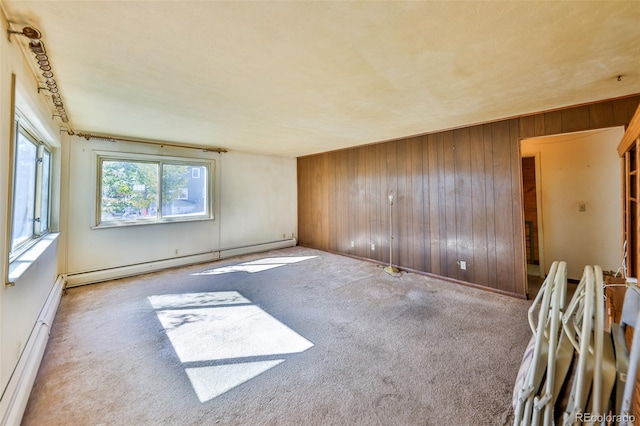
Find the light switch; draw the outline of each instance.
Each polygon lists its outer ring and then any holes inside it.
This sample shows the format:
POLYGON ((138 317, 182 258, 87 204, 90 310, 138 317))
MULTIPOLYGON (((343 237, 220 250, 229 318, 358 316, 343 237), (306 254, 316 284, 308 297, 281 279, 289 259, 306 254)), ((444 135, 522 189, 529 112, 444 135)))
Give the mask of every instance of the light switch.
POLYGON ((586 212, 586 203, 579 203, 579 212, 586 212))

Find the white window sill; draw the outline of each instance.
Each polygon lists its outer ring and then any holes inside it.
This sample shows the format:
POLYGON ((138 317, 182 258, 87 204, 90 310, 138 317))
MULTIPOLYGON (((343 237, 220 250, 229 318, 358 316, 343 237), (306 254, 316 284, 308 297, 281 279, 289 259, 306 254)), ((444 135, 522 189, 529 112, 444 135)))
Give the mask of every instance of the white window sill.
POLYGON ((18 280, 38 259, 55 240, 59 237, 60 233, 50 233, 41 238, 39 241, 28 249, 17 258, 12 261, 9 265, 8 283, 14 282, 18 280))
POLYGON ((142 219, 127 221, 123 220, 113 221, 105 221, 91 227, 91 230, 120 228, 124 227, 139 226, 158 225, 174 223, 184 223, 193 222, 210 221, 214 220, 214 216, 196 216, 192 217, 184 216, 176 218, 150 219, 142 219))

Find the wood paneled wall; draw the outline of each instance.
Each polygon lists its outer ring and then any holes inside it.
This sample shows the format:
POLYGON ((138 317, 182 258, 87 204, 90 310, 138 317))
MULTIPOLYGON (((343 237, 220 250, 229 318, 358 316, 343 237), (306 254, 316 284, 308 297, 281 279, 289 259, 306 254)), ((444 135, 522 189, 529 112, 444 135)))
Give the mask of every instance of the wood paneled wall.
POLYGON ((385 262, 389 261, 389 215, 388 192, 394 190, 393 221, 394 236, 393 249, 394 265, 481 286, 501 292, 522 296, 526 293, 526 274, 520 142, 522 138, 626 125, 640 102, 640 96, 625 98, 408 138, 298 158, 298 238, 301 245, 385 262), (467 263, 466 271, 459 268, 459 260, 467 263))

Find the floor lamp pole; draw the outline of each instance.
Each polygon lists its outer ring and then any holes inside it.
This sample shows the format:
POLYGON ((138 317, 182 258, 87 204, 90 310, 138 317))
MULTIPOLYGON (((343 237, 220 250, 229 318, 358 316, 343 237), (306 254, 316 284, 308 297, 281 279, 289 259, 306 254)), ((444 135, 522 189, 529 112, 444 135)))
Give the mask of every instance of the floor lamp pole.
POLYGON ((393 265, 393 213, 392 215, 393 208, 394 194, 392 190, 388 195, 389 207, 389 243, 390 255, 389 266, 385 267, 384 270, 386 272, 393 275, 399 274, 399 269, 395 268, 393 265))

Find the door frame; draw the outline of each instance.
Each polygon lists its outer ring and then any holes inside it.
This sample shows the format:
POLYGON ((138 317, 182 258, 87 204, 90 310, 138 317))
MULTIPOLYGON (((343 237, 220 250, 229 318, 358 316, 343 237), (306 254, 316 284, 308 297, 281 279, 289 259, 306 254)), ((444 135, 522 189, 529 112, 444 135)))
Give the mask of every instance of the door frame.
MULTIPOLYGON (((541 158, 539 150, 532 154, 523 154, 520 159, 533 157, 535 165, 535 177, 536 199, 537 219, 538 239, 537 237, 539 265, 539 276, 544 279, 546 269, 544 259, 544 232, 543 223, 542 196, 541 158)), ((523 141, 522 138, 520 141, 521 145, 523 141)), ((529 263, 525 261, 525 265, 529 263)), ((521 185, 523 184, 521 178, 521 185)), ((523 203, 523 210, 524 208, 524 201, 523 203)), ((523 196, 524 194, 524 188, 523 190, 523 196)))

